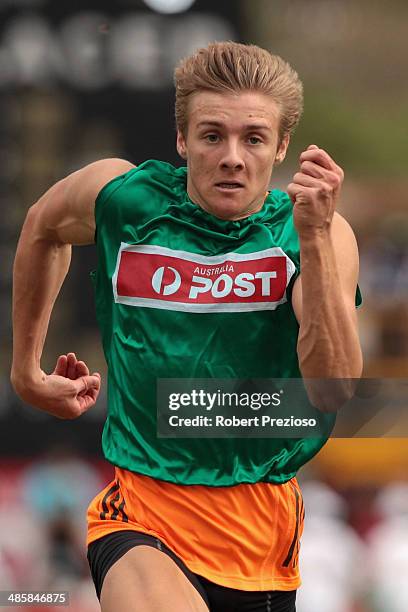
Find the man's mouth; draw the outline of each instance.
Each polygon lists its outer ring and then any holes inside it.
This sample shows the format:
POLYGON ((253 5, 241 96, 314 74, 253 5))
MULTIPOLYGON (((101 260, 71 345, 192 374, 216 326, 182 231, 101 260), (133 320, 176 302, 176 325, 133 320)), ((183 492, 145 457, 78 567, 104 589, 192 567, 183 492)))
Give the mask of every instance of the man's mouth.
POLYGON ((221 189, 230 189, 228 190, 238 189, 243 187, 243 184, 239 182, 227 181, 223 182, 216 183, 216 187, 220 188, 221 189))

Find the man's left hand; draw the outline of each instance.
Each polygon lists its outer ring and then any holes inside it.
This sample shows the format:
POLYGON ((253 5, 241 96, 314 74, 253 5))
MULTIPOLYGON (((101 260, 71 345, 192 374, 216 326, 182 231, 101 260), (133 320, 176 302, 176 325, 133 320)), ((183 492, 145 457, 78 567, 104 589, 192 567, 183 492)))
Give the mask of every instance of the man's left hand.
POLYGON ((332 159, 327 152, 311 144, 300 156, 300 170, 294 175, 293 180, 288 186, 287 191, 294 205, 293 213, 295 226, 301 238, 308 238, 329 230, 344 177, 344 172, 332 159))

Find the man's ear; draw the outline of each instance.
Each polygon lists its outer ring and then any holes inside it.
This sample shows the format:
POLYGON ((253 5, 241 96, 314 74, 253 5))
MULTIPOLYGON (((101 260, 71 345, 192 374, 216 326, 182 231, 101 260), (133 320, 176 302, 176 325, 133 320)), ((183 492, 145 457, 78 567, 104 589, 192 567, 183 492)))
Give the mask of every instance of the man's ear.
POLYGON ((185 160, 187 160, 187 148, 185 138, 181 131, 179 129, 177 132, 177 142, 176 144, 179 155, 185 160))
POLYGON ((286 154, 290 140, 290 136, 291 135, 287 134, 282 138, 282 140, 278 148, 275 158, 275 165, 282 163, 286 156, 286 154))

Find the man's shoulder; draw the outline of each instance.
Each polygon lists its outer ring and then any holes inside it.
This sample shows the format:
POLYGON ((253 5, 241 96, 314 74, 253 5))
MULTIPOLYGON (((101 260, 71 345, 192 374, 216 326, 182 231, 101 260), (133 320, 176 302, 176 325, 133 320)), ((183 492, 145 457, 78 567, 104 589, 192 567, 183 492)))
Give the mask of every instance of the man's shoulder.
POLYGON ((176 168, 169 163, 153 159, 149 159, 136 166, 122 160, 101 160, 94 165, 95 173, 100 168, 106 180, 99 180, 99 189, 95 190, 95 212, 97 223, 110 222, 110 214, 115 219, 119 211, 121 219, 134 219, 136 214, 139 222, 144 223, 152 217, 165 212, 170 202, 182 203, 185 199, 186 191, 186 168, 176 168), (106 165, 105 162, 111 162, 106 165))
POLYGON ((64 187, 68 195, 80 201, 81 200, 95 202, 98 195, 103 188, 114 179, 122 175, 135 168, 135 165, 128 161, 118 158, 108 158, 95 161, 74 172, 64 179, 64 187))
POLYGON ((154 159, 148 159, 136 167, 132 172, 128 172, 123 179, 131 193, 138 194, 136 197, 152 197, 163 198, 174 201, 184 201, 186 192, 187 182, 187 168, 183 167, 175 167, 171 163, 154 159))
POLYGON ((132 163, 124 159, 118 158, 107 158, 95 161, 87 165, 77 172, 82 175, 83 180, 93 181, 103 183, 103 181, 107 182, 115 177, 126 173, 130 170, 133 170, 136 166, 132 163))

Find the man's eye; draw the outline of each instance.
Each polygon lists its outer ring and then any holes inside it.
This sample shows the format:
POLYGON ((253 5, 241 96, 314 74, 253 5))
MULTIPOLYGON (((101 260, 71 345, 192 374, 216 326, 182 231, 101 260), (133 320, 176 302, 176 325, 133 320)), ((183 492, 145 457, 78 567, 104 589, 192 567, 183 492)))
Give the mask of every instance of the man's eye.
POLYGON ((209 134, 204 137, 211 143, 215 143, 218 142, 219 138, 218 135, 214 134, 209 134))
POLYGON ((260 138, 255 136, 250 136, 248 140, 249 140, 250 144, 256 145, 262 142, 260 138))

